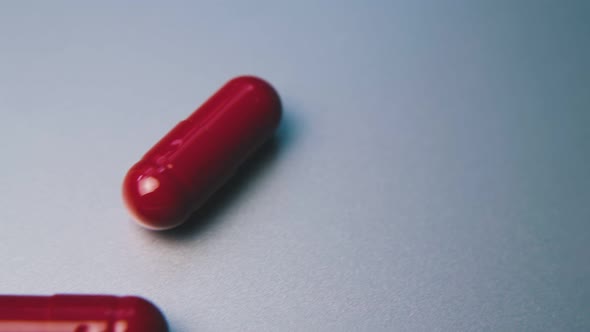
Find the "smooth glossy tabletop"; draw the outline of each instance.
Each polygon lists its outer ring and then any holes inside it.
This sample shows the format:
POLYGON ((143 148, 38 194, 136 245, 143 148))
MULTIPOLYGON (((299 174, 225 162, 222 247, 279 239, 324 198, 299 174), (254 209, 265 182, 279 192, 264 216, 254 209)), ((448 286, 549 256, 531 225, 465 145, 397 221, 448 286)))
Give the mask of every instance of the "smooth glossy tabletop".
POLYGON ((98 293, 143 296, 163 309, 173 332, 202 331, 590 331, 590 51, 590 4, 586 1, 263 1, 133 2, 108 0, 92 4, 73 1, 4 1, 0 3, 0 171, 0 294, 98 293), (121 199, 121 183, 127 169, 170 129, 200 105, 229 78, 248 73, 265 78, 281 93, 285 115, 276 142, 259 154, 203 210, 196 221, 169 233, 154 233, 133 225, 121 199))

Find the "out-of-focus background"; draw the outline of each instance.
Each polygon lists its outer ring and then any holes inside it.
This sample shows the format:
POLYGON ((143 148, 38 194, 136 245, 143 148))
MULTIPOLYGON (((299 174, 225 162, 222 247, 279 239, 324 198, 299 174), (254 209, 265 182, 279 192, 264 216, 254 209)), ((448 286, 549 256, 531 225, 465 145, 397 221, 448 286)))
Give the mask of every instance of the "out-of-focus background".
POLYGON ((174 332, 197 331, 589 331, 590 319, 590 1, 341 1, 97 1, 2 1, 0 9, 0 294, 102 293, 143 295, 157 303, 165 311, 174 332), (274 144, 266 148, 188 225, 174 232, 154 233, 135 227, 122 204, 119 186, 128 167, 176 123, 188 115, 227 80, 239 74, 255 74, 268 80, 280 91, 285 107, 285 120, 274 144))

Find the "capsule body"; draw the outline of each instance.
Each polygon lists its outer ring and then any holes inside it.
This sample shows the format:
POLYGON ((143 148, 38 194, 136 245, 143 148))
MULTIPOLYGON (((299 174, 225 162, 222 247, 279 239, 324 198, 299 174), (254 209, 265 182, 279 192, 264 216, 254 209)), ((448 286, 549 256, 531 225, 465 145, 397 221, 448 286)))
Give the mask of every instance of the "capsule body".
POLYGON ((26 296, 0 295, 0 332, 168 332, 168 327, 164 317, 157 307, 146 300, 138 297, 130 296, 121 297, 100 295, 65 295, 43 296, 26 296))
POLYGON ((128 208, 142 226, 158 230, 172 228, 182 223, 212 195, 222 184, 226 182, 245 159, 274 133, 281 119, 281 104, 278 94, 270 84, 258 78, 250 76, 243 76, 232 79, 227 83, 186 119, 182 121, 149 150, 128 172, 123 182, 123 196, 128 208))

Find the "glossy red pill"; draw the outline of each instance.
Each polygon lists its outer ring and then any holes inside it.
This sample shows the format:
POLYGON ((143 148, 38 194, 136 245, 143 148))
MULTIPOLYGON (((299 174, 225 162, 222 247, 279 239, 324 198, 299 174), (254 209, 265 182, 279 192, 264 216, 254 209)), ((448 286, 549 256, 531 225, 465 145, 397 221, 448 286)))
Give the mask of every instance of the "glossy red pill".
POLYGON ((280 99, 274 88, 262 79, 250 76, 241 76, 229 81, 190 116, 175 127, 144 155, 142 159, 129 170, 123 182, 123 195, 127 206, 138 222, 145 227, 156 230, 160 230, 172 228, 182 223, 212 195, 221 185, 227 181, 245 159, 264 142, 272 136, 279 124, 282 112, 280 99))
POLYGON ((157 307, 148 301, 139 297, 129 296, 122 297, 99 295, 65 295, 43 296, 26 296, 0 295, 0 332, 167 332, 168 328, 165 318, 157 307))

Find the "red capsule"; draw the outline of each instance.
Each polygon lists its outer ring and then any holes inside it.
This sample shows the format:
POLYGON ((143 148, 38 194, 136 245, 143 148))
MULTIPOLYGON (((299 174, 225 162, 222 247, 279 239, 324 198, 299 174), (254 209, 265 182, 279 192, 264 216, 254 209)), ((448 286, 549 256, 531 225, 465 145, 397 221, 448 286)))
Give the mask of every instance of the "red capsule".
POLYGON ((123 183, 123 196, 128 208, 140 224, 151 229, 160 230, 172 228, 182 223, 212 195, 221 185, 227 181, 245 159, 274 133, 281 119, 281 104, 278 94, 272 86, 263 80, 255 77, 245 76, 232 79, 186 119, 178 124, 153 147, 128 172, 123 183))
POLYGON ((158 308, 146 300, 138 297, 130 296, 121 297, 98 295, 65 295, 43 296, 22 296, 0 295, 0 332, 168 332, 168 327, 164 317, 158 308))

